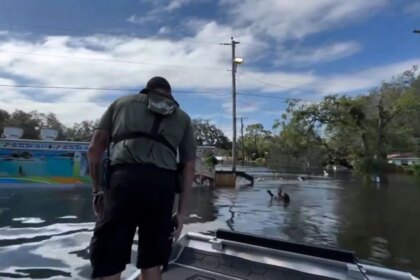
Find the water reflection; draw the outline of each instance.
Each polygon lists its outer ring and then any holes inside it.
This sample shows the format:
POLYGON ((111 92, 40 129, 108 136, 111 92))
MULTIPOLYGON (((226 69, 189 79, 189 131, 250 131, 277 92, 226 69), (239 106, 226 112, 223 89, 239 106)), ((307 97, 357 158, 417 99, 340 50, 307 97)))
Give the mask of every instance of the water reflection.
MULTIPOLYGON (((94 219, 91 209, 91 195, 89 189, 53 189, 49 188, 39 189, 16 189, 0 188, 0 194, 2 198, 0 206, 4 211, 0 212, 0 254, 2 258, 0 265, 0 279, 15 278, 38 278, 61 279, 65 277, 72 279, 89 279, 90 271, 88 247, 94 224, 94 219)), ((197 225, 206 224, 217 219, 217 211, 213 204, 215 196, 212 190, 196 188, 191 199, 191 215, 188 222, 197 225)), ((126 275, 133 273, 135 269, 132 265, 127 268, 126 275)), ((210 232, 203 229, 203 233, 210 232)))
POLYGON ((348 190, 340 195, 340 202, 338 212, 344 222, 339 235, 339 245, 354 250, 365 259, 375 263, 413 271, 418 275, 420 274, 420 238, 418 234, 420 230, 420 225, 418 221, 420 191, 419 184, 409 177, 395 176, 389 178, 389 183, 378 187, 374 185, 359 187, 342 182, 341 184, 348 190))
POLYGON ((298 185, 282 185, 283 190, 289 194, 291 198, 291 202, 286 208, 284 202, 272 201, 265 191, 273 186, 260 186, 255 189, 248 189, 239 191, 231 190, 220 190, 216 191, 217 197, 215 204, 219 212, 219 217, 225 217, 229 229, 255 233, 299 242, 303 242, 315 244, 319 243, 331 245, 336 245, 336 234, 338 230, 338 218, 334 215, 336 204, 336 193, 331 193, 330 189, 325 189, 320 186, 321 182, 314 181, 310 182, 302 182, 298 185), (311 187, 306 188, 305 186, 311 184, 311 187))
POLYGON ((54 223, 59 221, 61 217, 72 215, 78 217, 73 221, 82 222, 91 222, 93 219, 90 203, 91 197, 88 188, 65 188, 61 189, 47 188, 24 188, 14 189, 0 188, 0 208, 4 210, 0 212, 0 227, 8 226, 19 227, 24 227, 28 226, 24 224, 18 219, 28 217, 40 219, 40 223, 31 225, 32 226, 43 226, 54 223))
MULTIPOLYGON (((418 234, 420 227, 415 215, 420 211, 420 206, 417 202, 420 197, 420 189, 410 177, 394 177, 388 185, 376 186, 364 186, 357 181, 344 179, 299 181, 289 180, 263 181, 253 188, 211 190, 207 188, 195 188, 191 197, 190 216, 184 230, 205 233, 211 233, 220 228, 254 233, 308 244, 335 246, 353 250, 363 259, 420 274, 420 238, 418 234), (274 189, 280 185, 291 196, 291 203, 286 207, 282 202, 272 201, 265 190, 274 189)), ((10 189, 0 188, 0 254, 2 258, 0 265, 0 279, 20 278, 79 279, 89 278, 90 272, 88 257, 88 245, 92 232, 94 219, 91 211, 90 190, 81 188, 51 189, 10 189)), ((126 274, 134 271, 135 267, 129 266, 126 274)))

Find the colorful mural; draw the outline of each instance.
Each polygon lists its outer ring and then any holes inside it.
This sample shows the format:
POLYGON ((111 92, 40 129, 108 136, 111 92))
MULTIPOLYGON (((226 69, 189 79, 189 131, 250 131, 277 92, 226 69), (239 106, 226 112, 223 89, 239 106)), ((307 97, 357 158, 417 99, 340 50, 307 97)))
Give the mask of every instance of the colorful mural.
POLYGON ((86 184, 90 182, 87 155, 88 143, 51 141, 12 140, 8 139, 0 139, 0 183, 34 183, 57 184, 86 184))
MULTIPOLYGON (((0 139, 0 184, 6 184, 17 183, 22 184, 26 183, 49 184, 75 184, 88 185, 90 181, 87 153, 89 143, 33 140, 22 140, 0 139)), ((215 166, 214 147, 198 147, 197 151, 196 172, 196 176, 200 176, 200 178, 214 179, 215 173, 215 166)))

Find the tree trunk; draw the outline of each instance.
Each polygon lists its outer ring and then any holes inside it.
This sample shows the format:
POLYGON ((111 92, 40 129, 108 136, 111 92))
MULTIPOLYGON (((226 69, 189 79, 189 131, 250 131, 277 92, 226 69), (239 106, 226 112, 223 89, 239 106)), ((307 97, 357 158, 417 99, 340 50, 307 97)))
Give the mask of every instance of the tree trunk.
POLYGON ((384 145, 385 139, 384 134, 386 123, 386 113, 383 106, 382 99, 382 97, 379 102, 377 107, 378 109, 378 118, 376 141, 375 162, 376 162, 375 167, 376 165, 375 175, 379 177, 381 182, 385 182, 386 180, 384 167, 383 165, 386 161, 386 156, 384 152, 384 145))
POLYGON ((369 144, 368 141, 367 134, 366 132, 362 130, 361 134, 361 138, 363 151, 365 158, 367 155, 368 157, 370 152, 369 148, 369 144))
POLYGON ((385 129, 387 125, 392 118, 391 114, 387 114, 386 110, 384 109, 383 102, 382 97, 378 105, 378 116, 377 137, 377 142, 376 155, 377 159, 384 160, 386 160, 386 155, 384 147, 386 138, 385 137, 385 129))

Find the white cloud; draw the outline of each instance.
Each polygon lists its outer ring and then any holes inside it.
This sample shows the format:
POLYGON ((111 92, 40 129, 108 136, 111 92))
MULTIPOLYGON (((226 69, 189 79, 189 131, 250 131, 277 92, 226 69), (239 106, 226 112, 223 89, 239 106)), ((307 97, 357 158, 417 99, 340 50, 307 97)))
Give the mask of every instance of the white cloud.
MULTIPOLYGON (((0 87, 0 103, 7 104, 12 101, 27 102, 27 99, 25 95, 19 92, 16 88, 0 87)), ((16 85, 15 81, 8 79, 2 78, 0 75, 0 85, 16 85)), ((7 108, 7 106, 1 106, 1 108, 7 108)))
POLYGON ((216 112, 218 113, 202 114, 192 114, 191 117, 195 119, 210 120, 214 121, 218 119, 222 119, 223 117, 227 117, 225 116, 227 115, 222 112, 216 112))
POLYGON ((285 113, 287 112, 284 110, 264 110, 262 113, 269 116, 274 116, 275 118, 279 118, 285 113))
POLYGON ((142 15, 133 15, 126 19, 126 21, 131 23, 140 25, 147 24, 160 21, 160 16, 159 18, 158 14, 152 13, 149 12, 149 13, 142 15))
POLYGON ((45 84, 102 87, 139 87, 150 77, 158 74, 167 76, 176 88, 224 88, 230 83, 229 74, 222 70, 228 68, 228 61, 224 58, 226 50, 210 46, 202 46, 192 47, 186 42, 172 42, 165 40, 126 38, 95 38, 95 40, 66 37, 48 37, 42 42, 26 42, 22 41, 0 42, 0 49, 11 52, 4 52, 0 59, 0 65, 4 71, 14 75, 21 76, 39 83, 45 84), (87 49, 88 45, 97 48, 105 48, 101 50, 87 49), (106 61, 102 60, 117 60, 122 63, 106 61), (171 67, 167 65, 176 65, 181 67, 171 67), (209 71, 214 73, 206 76, 209 71), (202 69, 206 67, 211 69, 202 69))
POLYGON ((404 13, 408 15, 411 15, 415 17, 420 17, 420 2, 416 2, 408 5, 404 8, 404 13))
MULTIPOLYGON (((25 90, 12 87, 0 87, 0 108, 4 109, 10 113, 16 110, 22 110, 27 112, 35 110, 42 112, 54 112, 65 125, 71 126, 73 123, 88 119, 95 119, 101 116, 105 109, 105 106, 86 101, 94 94, 91 92, 63 91, 56 92, 48 99, 51 93, 47 91, 41 90, 37 93, 33 90, 24 94, 25 90), (41 102, 35 100, 40 97, 44 97, 47 101, 41 102), (57 93, 61 93, 64 95, 61 97, 57 97, 57 93)), ((4 79, 0 77, 0 85, 16 85, 15 81, 8 79, 4 79)))
MULTIPOLYGON (((165 9, 169 11, 172 11, 180 8, 186 5, 187 5, 193 1, 191 0, 171 0, 169 4, 167 5, 165 9)), ((196 1, 198 0, 194 0, 196 1)))
MULTIPOLYGON (((246 103, 241 102, 237 100, 237 104, 236 109, 237 115, 245 115, 250 113, 257 112, 260 108, 260 104, 258 103, 252 103, 252 104, 248 102, 246 103)), ((232 102, 227 102, 222 104, 222 108, 224 109, 225 113, 229 114, 229 116, 232 115, 232 102)))
POLYGON ((391 64, 373 67, 368 69, 356 72, 333 75, 318 78, 318 82, 312 86, 320 95, 339 93, 352 93, 370 89, 380 85, 381 82, 388 80, 397 75, 409 69, 414 65, 420 65, 420 58, 391 64))
POLYGON ((209 1, 210 0, 154 0, 152 1, 146 0, 145 3, 152 7, 146 12, 140 15, 136 15, 134 14, 125 20, 131 23, 140 25, 161 23, 167 19, 170 14, 187 6, 193 3, 197 5, 198 4, 209 1))
POLYGON ((277 0, 245 0, 241 1, 231 0, 223 0, 221 3, 230 7, 230 13, 237 26, 247 26, 257 34, 263 34, 274 39, 281 41, 289 39, 297 39, 306 37, 308 35, 322 31, 339 27, 349 23, 357 21, 373 14, 388 4, 388 0, 354 0, 350 1, 346 0, 314 0, 302 2, 303 1, 277 0))
MULTIPOLYGON (((85 37, 49 36, 37 41, 30 40, 23 37, 8 37, 0 42, 0 69, 8 75, 0 79, 0 84, 26 84, 140 89, 150 77, 157 75, 166 76, 175 90, 216 91, 229 93, 231 88, 230 59, 230 48, 216 44, 194 43, 194 41, 205 42, 210 39, 214 42, 224 42, 237 31, 244 42, 253 42, 257 37, 248 29, 233 28, 213 21, 209 22, 200 21, 194 28, 194 35, 177 41, 153 38, 139 38, 123 36, 89 36, 85 37), (170 67, 171 64, 186 67, 170 67), (103 60, 117 60, 120 62, 112 62, 103 60)), ((283 97, 289 97, 294 91, 311 92, 316 96, 337 92, 349 92, 367 89, 409 68, 414 64, 420 64, 420 59, 390 64, 356 72, 322 76, 310 71, 287 72, 247 68, 247 64, 241 65, 238 71, 238 92, 247 91, 281 93, 283 97)), ((110 92, 93 90, 89 91, 75 90, 37 90, 37 96, 31 97, 26 89, 1 87, 0 106, 10 111, 15 109, 49 111, 54 112, 64 123, 69 124, 86 119, 97 119, 103 112, 106 104, 98 104, 93 101, 109 96, 110 92)), ((354 46, 351 42, 334 44, 321 51, 317 51, 306 57, 298 51, 291 55, 291 60, 303 62, 326 61, 328 51, 336 56, 348 54, 354 46)), ((261 49, 251 44, 241 44, 237 54, 247 59, 261 54, 261 49)), ((261 109, 261 104, 246 106, 238 105, 238 114, 254 113, 261 109)), ((203 94, 202 97, 226 99, 226 96, 203 94)), ((223 108, 225 112, 230 112, 230 103, 226 102, 223 108)))
POLYGON ((194 4, 206 2, 210 1, 208 0, 142 0, 144 3, 152 6, 156 12, 159 11, 159 13, 170 12, 180 9, 188 5, 194 3, 194 4))
MULTIPOLYGON (((260 118, 256 117, 252 116, 254 117, 244 116, 246 117, 243 122, 244 124, 244 135, 246 132, 246 127, 251 124, 263 123, 264 129, 273 131, 272 130, 272 128, 273 120, 271 119, 266 122, 263 122, 260 118)), ((230 140, 232 140, 233 136, 233 129, 232 118, 230 117, 221 125, 219 127, 230 140)), ((238 140, 241 135, 241 123, 239 119, 238 118, 237 125, 237 132, 237 138, 238 140)), ((280 115, 275 116, 278 118, 280 115)))
POLYGON ((296 89, 309 87, 319 79, 316 75, 310 72, 285 72, 281 71, 269 72, 246 70, 242 71, 238 70, 238 91, 250 89, 259 90, 267 92, 291 91, 296 89))
POLYGON ((93 103, 80 103, 75 101, 69 102, 62 102, 46 103, 27 100, 16 100, 0 101, 0 108, 4 108, 10 113, 16 110, 22 110, 27 112, 31 111, 36 110, 40 112, 52 112, 56 114, 62 123, 68 126, 72 126, 75 122, 79 122, 83 120, 89 119, 93 120, 100 117, 105 110, 105 106, 100 106, 93 103))
POLYGON ((278 93, 279 97, 290 98, 300 98, 312 100, 318 100, 323 96, 331 94, 351 94, 362 93, 380 85, 381 82, 386 81, 403 72, 410 69, 415 65, 420 65, 420 58, 385 65, 381 65, 358 71, 337 74, 319 75, 309 72, 298 72, 294 73, 280 72, 244 72, 238 81, 238 92, 248 89, 253 89, 257 92, 271 92, 271 96, 277 96, 272 93, 278 93))
POLYGON ((159 35, 165 35, 170 33, 171 32, 171 28, 167 26, 164 26, 160 28, 158 32, 159 35))
MULTIPOLYGON (((164 39, 105 36, 71 37, 67 36, 49 36, 37 41, 22 38, 0 41, 0 68, 3 72, 16 79, 1 79, 0 83, 5 85, 22 84, 109 88, 127 88, 140 89, 151 76, 159 75, 167 77, 175 90, 187 90, 230 92, 230 74, 226 70, 230 68, 230 49, 214 44, 191 44, 190 40, 199 40, 207 36, 216 38, 232 32, 229 27, 221 26, 214 22, 209 22, 195 36, 178 41, 172 41, 164 39), (186 67, 170 67, 171 64, 186 67), (118 60, 113 63, 107 60, 118 60)), ((86 119, 94 119, 99 117, 106 108, 93 102, 111 93, 106 91, 65 90, 49 89, 30 90, 37 93, 35 97, 25 93, 29 90, 6 87, 1 87, 0 106, 11 111, 15 109, 50 111, 54 113, 67 124, 86 119)), ((220 99, 226 96, 202 94, 203 97, 220 99)))
POLYGON ((360 51, 361 47, 358 43, 354 42, 340 42, 317 48, 293 48, 289 50, 283 49, 279 51, 279 57, 275 63, 279 65, 290 64, 295 64, 302 65, 333 61, 339 59, 352 55, 360 51))
MULTIPOLYGON (((230 117, 227 121, 220 126, 219 127, 230 140, 232 140, 233 136, 233 130, 232 121, 230 117)), ((237 132, 239 131, 237 127, 237 132)))

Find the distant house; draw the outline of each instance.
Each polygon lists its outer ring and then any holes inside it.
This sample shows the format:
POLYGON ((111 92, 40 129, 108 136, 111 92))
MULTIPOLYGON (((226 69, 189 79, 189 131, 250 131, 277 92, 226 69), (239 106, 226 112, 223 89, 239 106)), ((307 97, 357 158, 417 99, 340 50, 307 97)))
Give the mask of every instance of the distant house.
POLYGON ((409 165, 420 164, 420 157, 413 153, 396 153, 392 154, 389 154, 387 158, 389 163, 395 164, 398 165, 409 165))

